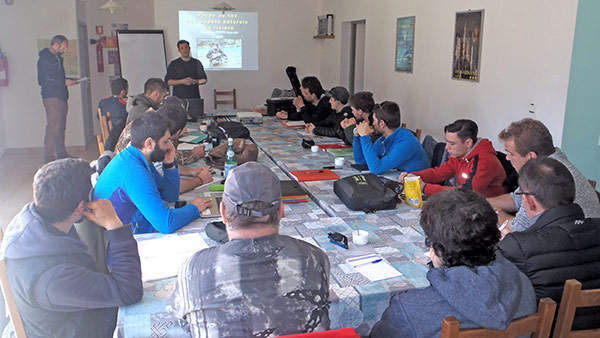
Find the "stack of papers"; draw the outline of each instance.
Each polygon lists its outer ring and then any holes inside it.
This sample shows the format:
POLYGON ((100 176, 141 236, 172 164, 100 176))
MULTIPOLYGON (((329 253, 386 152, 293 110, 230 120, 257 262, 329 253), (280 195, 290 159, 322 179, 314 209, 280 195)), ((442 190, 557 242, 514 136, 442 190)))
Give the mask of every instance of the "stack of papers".
POLYGON ((350 265, 356 271, 360 273, 372 282, 397 277, 402 276, 402 274, 380 256, 375 254, 370 254, 346 259, 346 263, 350 265))
POLYGON ((138 241, 138 249, 141 261, 142 277, 142 281, 149 281, 167 278, 176 276, 182 264, 191 256, 196 252, 209 247, 199 233, 193 233, 184 235, 174 234, 164 235, 158 238, 148 239, 143 239, 138 241))
POLYGON ((182 142, 197 144, 205 140, 208 136, 208 135, 203 133, 197 132, 191 132, 186 135, 182 137, 179 138, 179 141, 182 142))

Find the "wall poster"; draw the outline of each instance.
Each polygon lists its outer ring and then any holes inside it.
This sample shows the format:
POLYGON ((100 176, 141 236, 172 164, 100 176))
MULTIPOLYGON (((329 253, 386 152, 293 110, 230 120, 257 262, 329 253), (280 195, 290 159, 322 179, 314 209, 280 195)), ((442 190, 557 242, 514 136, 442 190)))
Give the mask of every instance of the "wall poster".
POLYGON ((401 72, 412 72, 413 66, 414 47, 415 15, 410 17, 397 18, 396 52, 395 63, 395 70, 401 72))
POLYGON ((476 11, 460 12, 456 13, 455 33, 453 57, 452 78, 474 81, 479 81, 480 69, 481 43, 484 10, 478 10, 476 11))

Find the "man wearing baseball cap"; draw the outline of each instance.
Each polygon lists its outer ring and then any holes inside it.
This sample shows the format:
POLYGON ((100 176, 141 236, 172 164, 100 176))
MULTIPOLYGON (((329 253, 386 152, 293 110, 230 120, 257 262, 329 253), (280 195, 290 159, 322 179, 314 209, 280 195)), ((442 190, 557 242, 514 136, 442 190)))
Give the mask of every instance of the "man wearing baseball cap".
POLYGON ((172 309, 178 317, 188 321, 193 336, 218 337, 260 336, 266 337, 325 330, 329 329, 328 307, 330 266, 327 256, 318 248, 303 241, 279 234, 279 222, 283 214, 280 182, 276 175, 265 165, 255 162, 248 162, 233 169, 225 182, 221 212, 229 238, 228 243, 197 252, 184 263, 178 276, 177 285, 171 300, 172 309))
MULTIPOLYGON (((325 120, 318 122, 306 124, 305 131, 317 135, 331 137, 336 137, 346 141, 344 130, 340 124, 341 121, 345 119, 353 116, 351 108, 348 104, 349 97, 349 93, 347 89, 338 85, 326 93, 329 98, 329 102, 333 111, 325 120)), ((352 142, 352 138, 346 142, 350 145, 352 142)))

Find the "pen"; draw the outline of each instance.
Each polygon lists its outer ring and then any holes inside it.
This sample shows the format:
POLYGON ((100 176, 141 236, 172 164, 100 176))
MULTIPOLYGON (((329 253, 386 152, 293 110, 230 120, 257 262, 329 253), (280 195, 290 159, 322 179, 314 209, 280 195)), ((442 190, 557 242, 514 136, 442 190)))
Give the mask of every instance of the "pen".
POLYGON ((383 261, 383 259, 381 258, 378 259, 358 264, 353 266, 354 267, 365 266, 363 265, 373 264, 383 261))

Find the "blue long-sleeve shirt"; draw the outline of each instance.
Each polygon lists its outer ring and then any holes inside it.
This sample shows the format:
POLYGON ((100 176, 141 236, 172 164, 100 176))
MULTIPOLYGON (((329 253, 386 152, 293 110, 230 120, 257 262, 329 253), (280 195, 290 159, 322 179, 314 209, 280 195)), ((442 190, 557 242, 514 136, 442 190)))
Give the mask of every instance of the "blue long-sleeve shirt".
POLYGON ((374 142, 371 142, 370 136, 355 136, 353 142, 354 159, 356 163, 360 164, 367 163, 369 171, 375 174, 380 174, 393 169, 409 172, 417 171, 429 168, 429 160, 423 148, 417 138, 409 130, 399 127, 390 136, 386 138, 382 136, 374 142))
POLYGON ((126 224, 131 222, 134 233, 145 233, 157 231, 164 233, 171 233, 199 217, 200 213, 196 206, 189 204, 181 208, 175 209, 170 208, 162 201, 174 202, 179 198, 180 180, 178 168, 164 170, 164 175, 160 174, 154 167, 148 163, 142 153, 133 146, 129 146, 112 159, 100 176, 94 189, 94 198, 110 199, 121 221, 126 224))

